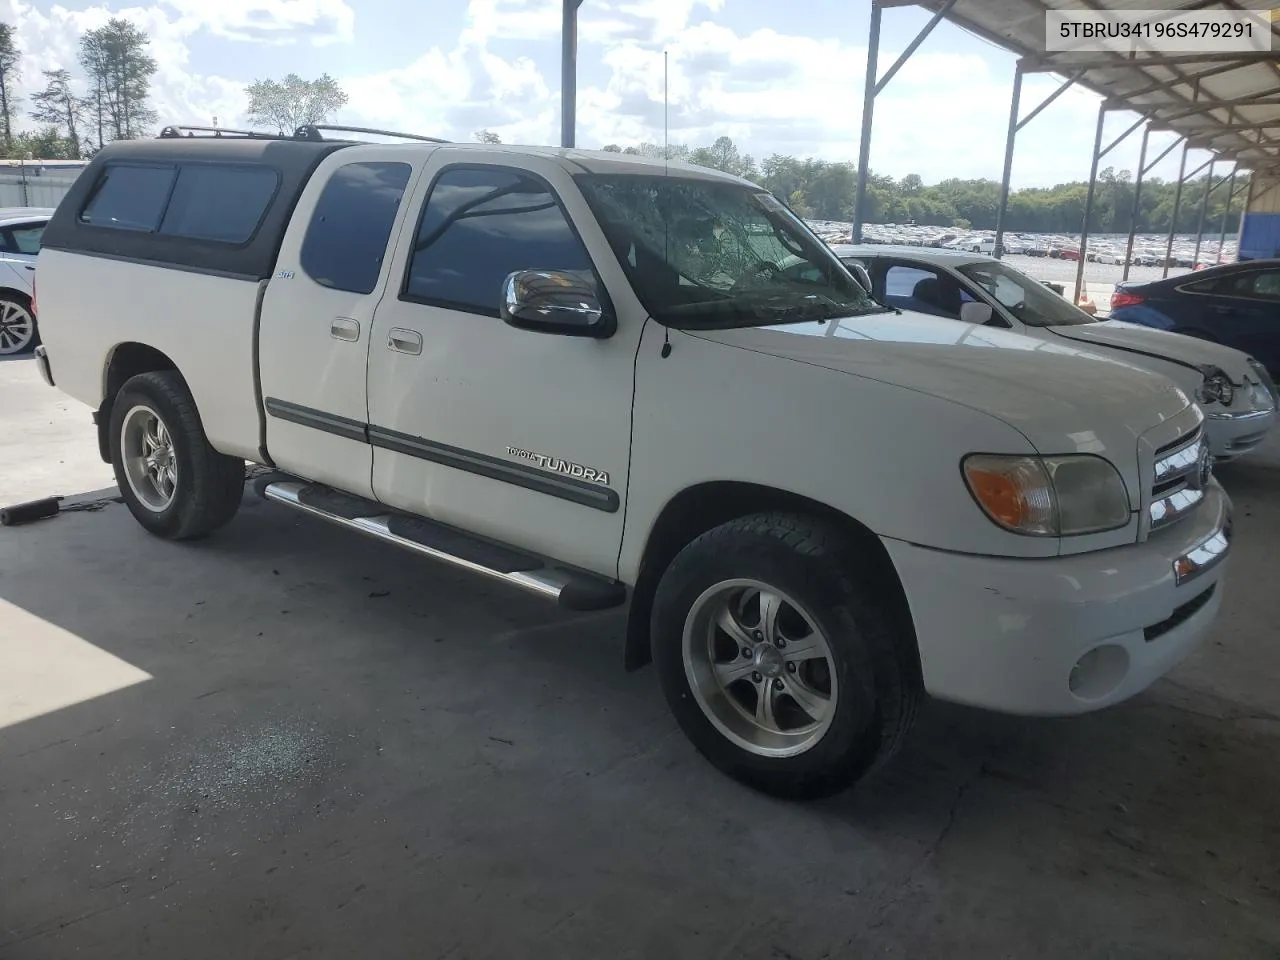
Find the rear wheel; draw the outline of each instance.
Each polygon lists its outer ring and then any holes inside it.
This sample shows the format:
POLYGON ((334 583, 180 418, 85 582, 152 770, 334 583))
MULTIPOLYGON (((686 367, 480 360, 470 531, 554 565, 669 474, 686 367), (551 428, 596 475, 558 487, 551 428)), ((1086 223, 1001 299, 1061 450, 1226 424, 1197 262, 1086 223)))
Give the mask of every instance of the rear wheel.
POLYGON ((127 380, 112 404, 110 436, 113 469, 124 501, 140 524, 154 535, 177 540, 205 536, 228 522, 236 512, 243 496, 244 461, 218 453, 208 443, 192 397, 182 377, 174 370, 144 373, 127 380))
POLYGON ((36 321, 31 311, 30 302, 24 297, 15 293, 6 293, 0 296, 0 355, 9 355, 22 353, 34 348, 39 342, 36 321))
POLYGON ((658 585, 652 617, 653 654, 667 701, 684 732, 710 762, 732 777, 764 792, 793 799, 811 799, 841 791, 895 752, 910 727, 920 694, 906 639, 896 635, 892 617, 872 588, 854 577, 857 555, 837 531, 816 521, 790 514, 758 514, 729 522, 694 540, 676 557, 658 585))

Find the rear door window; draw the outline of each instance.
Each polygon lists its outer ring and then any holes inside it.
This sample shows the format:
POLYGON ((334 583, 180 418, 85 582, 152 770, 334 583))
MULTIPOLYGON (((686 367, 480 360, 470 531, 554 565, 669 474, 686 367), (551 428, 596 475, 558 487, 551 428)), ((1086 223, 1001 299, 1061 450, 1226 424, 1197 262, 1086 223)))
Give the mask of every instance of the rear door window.
POLYGON ((22 225, 11 228, 7 233, 12 239, 8 245, 14 252, 22 254, 35 255, 39 253, 45 225, 44 223, 29 225, 22 225))
POLYGON ((1247 298, 1280 301, 1280 270, 1261 270, 1241 273, 1233 276, 1219 292, 1226 295, 1247 298))
POLYGON ((376 287, 398 209, 412 172, 410 164, 378 161, 349 163, 336 169, 322 190, 303 241, 300 259, 302 269, 319 284, 347 292, 369 294, 376 287))
POLYGON ((158 228, 178 172, 173 165, 120 164, 106 165, 79 218, 83 223, 111 228, 152 232, 158 228))

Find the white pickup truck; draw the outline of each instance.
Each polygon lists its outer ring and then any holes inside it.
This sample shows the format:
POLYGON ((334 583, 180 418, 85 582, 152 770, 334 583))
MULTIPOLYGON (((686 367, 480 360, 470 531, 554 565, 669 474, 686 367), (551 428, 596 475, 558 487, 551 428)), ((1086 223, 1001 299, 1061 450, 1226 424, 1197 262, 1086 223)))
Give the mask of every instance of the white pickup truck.
POLYGON ((241 501, 246 459, 275 469, 257 485, 267 499, 585 611, 630 603, 624 663, 632 669, 653 659, 677 722, 711 763, 758 789, 800 799, 845 788, 900 746, 923 694, 1017 714, 1068 715, 1111 705, 1149 686, 1204 638, 1219 609, 1230 531, 1230 501, 1212 476, 1201 412, 1171 380, 1120 362, 996 330, 960 337, 955 321, 885 309, 871 300, 839 261, 785 206, 753 184, 706 169, 605 153, 498 145, 340 142, 307 127, 291 137, 163 135, 156 140, 111 144, 98 154, 50 220, 37 270, 42 369, 49 382, 95 409, 102 457, 112 462, 127 507, 151 533, 173 539, 205 536, 231 519, 241 501))

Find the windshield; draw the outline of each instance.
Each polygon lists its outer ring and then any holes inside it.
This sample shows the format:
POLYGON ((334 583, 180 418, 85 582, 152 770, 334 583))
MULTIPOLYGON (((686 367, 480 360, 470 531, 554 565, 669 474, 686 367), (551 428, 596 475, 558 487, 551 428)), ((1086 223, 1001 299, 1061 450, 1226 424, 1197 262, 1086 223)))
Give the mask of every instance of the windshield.
POLYGON ((1064 325, 1076 325, 1097 322, 1097 318, 1091 316, 1048 288, 1042 283, 999 261, 967 264, 958 268, 959 272, 982 287, 1016 318, 1028 326, 1041 327, 1064 325))
POLYGON ((766 192, 732 183, 648 175, 585 175, 577 181, 644 307, 660 322, 678 327, 727 327, 837 318, 882 311, 825 245, 779 201, 766 192))

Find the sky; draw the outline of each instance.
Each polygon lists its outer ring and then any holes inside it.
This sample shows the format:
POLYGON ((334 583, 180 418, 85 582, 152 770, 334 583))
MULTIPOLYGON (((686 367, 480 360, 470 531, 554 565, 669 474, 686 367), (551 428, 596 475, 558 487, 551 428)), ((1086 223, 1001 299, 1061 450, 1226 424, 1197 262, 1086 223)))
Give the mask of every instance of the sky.
MULTIPOLYGON (((485 127, 509 143, 549 144, 559 142, 560 0, 166 0, 151 4, 93 0, 0 0, 0 19, 14 26, 24 55, 19 93, 26 97, 43 86, 41 71, 65 67, 79 75, 76 53, 79 34, 120 15, 148 32, 157 66, 151 100, 164 123, 245 125, 246 84, 295 72, 308 80, 327 72, 348 92, 349 104, 330 121, 403 130, 463 141, 485 127)), ((758 160, 774 152, 805 157, 857 161, 870 0, 585 0, 580 10, 577 146, 663 142, 664 52, 668 55, 667 112, 670 141, 699 147, 725 134, 758 160)), ((948 177, 1000 177, 1015 57, 943 22, 892 80, 876 102, 870 168, 898 178, 915 172, 928 184, 948 177)), ((1087 179, 1098 98, 1073 88, 1020 133, 1012 176, 1014 188, 1087 179)), ((880 57, 882 73, 930 17, 909 6, 884 11, 880 57)), ((1056 87, 1059 78, 1035 73, 1023 83, 1023 115, 1056 87)), ((1103 161, 1119 170, 1135 168, 1141 136, 1137 132, 1103 161)), ((1107 143, 1135 119, 1118 111, 1107 118, 1107 143)), ((1176 177, 1178 150, 1153 175, 1176 177)), ((1151 158, 1173 137, 1152 135, 1151 158)))

